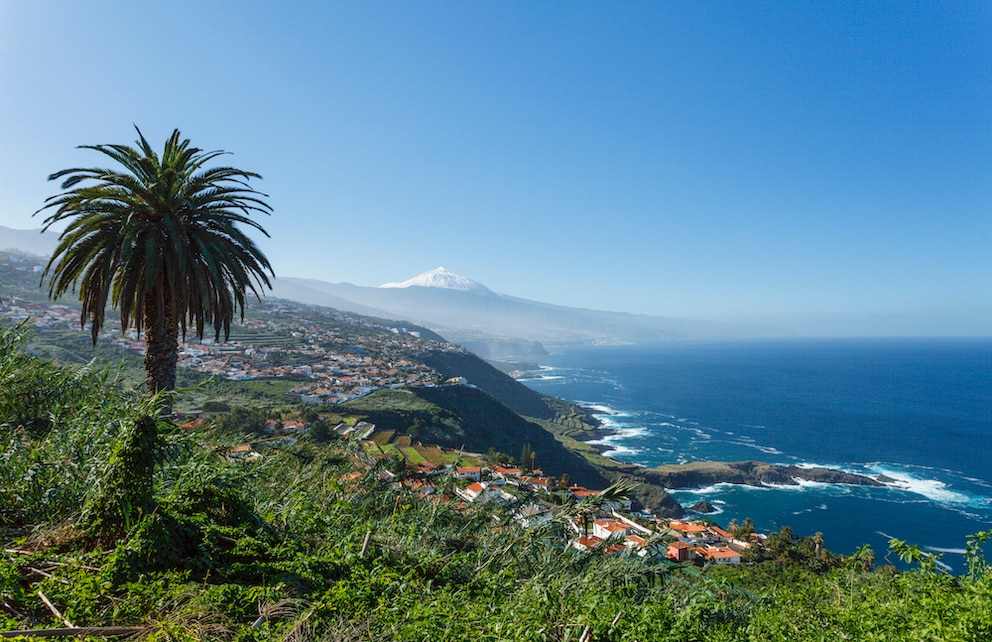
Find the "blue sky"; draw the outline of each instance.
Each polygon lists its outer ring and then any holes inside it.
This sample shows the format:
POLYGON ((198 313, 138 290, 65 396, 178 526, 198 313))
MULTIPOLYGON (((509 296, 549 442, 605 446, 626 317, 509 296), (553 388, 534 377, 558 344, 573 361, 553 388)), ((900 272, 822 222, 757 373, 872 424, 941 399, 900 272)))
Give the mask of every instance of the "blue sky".
POLYGON ((272 238, 262 243, 278 274, 370 285, 403 280, 440 265, 514 296, 579 307, 708 319, 776 323, 806 334, 991 334, 992 315, 992 5, 983 2, 917 3, 269 2, 32 2, 0 3, 0 225, 23 229, 41 226, 31 215, 58 188, 45 177, 63 167, 100 165, 103 159, 75 145, 132 142, 136 123, 158 148, 176 126, 199 147, 231 151, 230 163, 259 173, 276 213, 263 221, 272 238))

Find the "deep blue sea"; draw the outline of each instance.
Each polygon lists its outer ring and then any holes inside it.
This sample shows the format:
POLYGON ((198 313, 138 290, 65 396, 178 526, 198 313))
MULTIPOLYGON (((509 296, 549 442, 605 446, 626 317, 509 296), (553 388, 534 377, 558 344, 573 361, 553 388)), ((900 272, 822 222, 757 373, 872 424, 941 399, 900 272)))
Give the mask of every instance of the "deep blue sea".
POLYGON ((799 536, 822 532, 831 551, 847 553, 868 542, 882 563, 891 536, 944 555, 941 561, 957 573, 963 570, 963 551, 967 534, 992 528, 992 339, 833 339, 829 340, 767 340, 740 342, 677 342, 651 345, 561 348, 541 360, 540 378, 523 382, 534 389, 597 409, 597 417, 619 432, 607 440, 612 458, 647 466, 701 460, 760 460, 772 463, 821 465, 896 480, 889 488, 875 488, 817 484, 758 488, 724 485, 672 493, 685 506, 705 499, 719 508, 718 523, 751 516, 760 531, 769 532, 788 524, 799 536))

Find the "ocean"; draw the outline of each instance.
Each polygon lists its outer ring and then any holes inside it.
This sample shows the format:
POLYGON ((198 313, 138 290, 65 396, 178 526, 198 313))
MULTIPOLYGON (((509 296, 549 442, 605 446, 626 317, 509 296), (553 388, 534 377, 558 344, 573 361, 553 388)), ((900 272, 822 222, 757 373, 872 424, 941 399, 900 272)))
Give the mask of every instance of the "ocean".
POLYGON ((964 570, 963 554, 967 535, 992 528, 992 339, 799 339, 732 342, 676 342, 646 345, 559 348, 542 360, 538 378, 522 381, 534 389, 595 409, 597 417, 617 432, 604 441, 612 458, 647 466, 703 460, 758 460, 780 464, 816 465, 895 480, 884 488, 818 484, 754 488, 726 484, 671 493, 685 506, 706 499, 720 510, 710 517, 721 523, 752 517, 759 531, 770 532, 788 524, 799 536, 823 532, 828 549, 848 554, 867 542, 883 563, 890 538, 898 538, 944 556, 940 562, 955 573, 964 570))

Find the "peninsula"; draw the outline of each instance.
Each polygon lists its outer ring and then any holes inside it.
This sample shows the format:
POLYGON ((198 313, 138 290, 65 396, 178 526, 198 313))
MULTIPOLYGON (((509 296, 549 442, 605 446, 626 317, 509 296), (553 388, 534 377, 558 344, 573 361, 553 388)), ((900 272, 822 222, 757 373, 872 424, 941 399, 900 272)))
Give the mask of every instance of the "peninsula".
POLYGON ((797 485, 804 481, 831 484, 843 484, 880 487, 885 485, 883 481, 868 476, 822 467, 809 467, 790 465, 778 465, 755 461, 727 462, 701 461, 682 464, 664 465, 644 470, 644 480, 670 489, 687 488, 699 488, 720 483, 738 484, 752 486, 775 485, 797 485))

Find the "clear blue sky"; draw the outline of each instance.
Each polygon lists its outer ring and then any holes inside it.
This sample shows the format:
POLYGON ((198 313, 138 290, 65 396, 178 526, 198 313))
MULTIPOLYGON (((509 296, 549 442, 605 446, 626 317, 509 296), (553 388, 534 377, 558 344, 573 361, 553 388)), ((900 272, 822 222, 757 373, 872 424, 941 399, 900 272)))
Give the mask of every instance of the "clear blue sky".
POLYGON ((230 150, 232 165, 259 172, 276 213, 263 222, 273 237, 262 244, 278 274, 370 285, 403 280, 440 265, 508 294, 571 306, 708 319, 772 322, 815 334, 992 334, 992 4, 985 2, 758 3, 570 2, 171 2, 0 0, 0 225, 23 229, 41 226, 31 215, 57 187, 46 175, 64 167, 104 164, 96 153, 74 149, 79 144, 132 143, 136 123, 158 148, 176 126, 202 148, 230 150))

